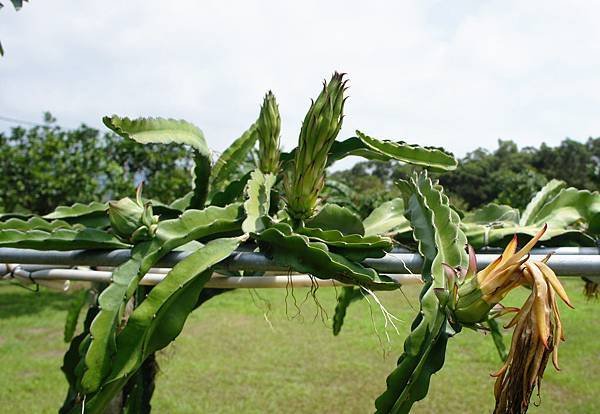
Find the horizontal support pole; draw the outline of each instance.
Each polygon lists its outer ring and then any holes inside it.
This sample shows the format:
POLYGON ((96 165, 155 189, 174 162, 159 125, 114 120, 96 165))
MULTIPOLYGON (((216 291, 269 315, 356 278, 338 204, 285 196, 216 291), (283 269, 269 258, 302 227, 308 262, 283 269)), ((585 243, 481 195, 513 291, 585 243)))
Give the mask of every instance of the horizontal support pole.
MULTIPOLYGON (((545 255, 549 254, 560 255, 600 255, 600 247, 544 247, 542 248, 535 248, 531 250, 531 255, 545 255)), ((501 254, 504 249, 499 247, 484 247, 477 250, 477 253, 482 254, 501 254)), ((401 247, 395 247, 392 251, 392 253, 411 253, 411 250, 401 247)))
MULTIPOLYGON (((300 274, 292 275, 258 276, 234 277, 215 275, 206 283, 206 288, 218 288, 222 289, 239 288, 261 288, 312 287, 317 286, 322 287, 349 286, 340 282, 330 279, 317 279, 308 275, 300 274)), ((27 265, 21 265, 12 270, 11 276, 25 283, 66 281, 102 282, 107 283, 111 281, 112 275, 110 271, 101 271, 82 269, 32 269, 27 265)), ((395 275, 391 277, 401 285, 410 285, 423 284, 420 275, 395 275)), ((141 285, 156 285, 166 278, 166 273, 147 273, 140 282, 141 285)))
MULTIPOLYGON (((5 248, 0 248, 0 263, 42 264, 74 266, 78 265, 93 266, 117 266, 130 258, 130 250, 122 249, 109 251, 89 250, 65 251, 43 251, 27 249, 5 248)), ((245 270, 259 272, 276 271, 284 273, 291 271, 290 266, 275 263, 262 253, 243 251, 237 251, 215 266, 216 270, 233 271, 245 270)), ((547 263, 559 276, 600 276, 600 255, 553 255, 547 263)), ((366 259, 363 264, 385 274, 397 274, 420 273, 423 261, 420 255, 415 253, 390 253, 379 259, 366 259)), ((155 267, 172 267, 192 253, 181 251, 173 251, 168 254, 157 263, 155 267)), ((496 254, 477 254, 478 269, 485 267, 499 256, 496 254)), ((541 260, 546 256, 534 254, 530 257, 534 260, 541 260)))

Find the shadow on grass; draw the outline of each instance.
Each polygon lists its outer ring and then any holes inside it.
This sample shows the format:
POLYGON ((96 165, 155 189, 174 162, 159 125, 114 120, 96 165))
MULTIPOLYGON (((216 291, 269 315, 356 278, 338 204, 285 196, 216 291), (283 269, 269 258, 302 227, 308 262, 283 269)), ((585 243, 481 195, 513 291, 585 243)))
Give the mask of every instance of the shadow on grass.
POLYGON ((0 283, 0 319, 16 318, 22 316, 32 315, 40 313, 49 309, 60 311, 66 311, 72 300, 72 296, 64 293, 55 292, 41 288, 39 292, 34 292, 10 283, 0 283))

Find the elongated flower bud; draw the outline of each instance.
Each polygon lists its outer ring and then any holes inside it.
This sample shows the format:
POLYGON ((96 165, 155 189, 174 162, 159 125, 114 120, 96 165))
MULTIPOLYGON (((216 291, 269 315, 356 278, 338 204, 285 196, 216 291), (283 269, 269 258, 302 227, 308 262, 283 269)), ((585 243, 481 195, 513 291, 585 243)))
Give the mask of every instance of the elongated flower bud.
POLYGON ((346 81, 343 74, 335 72, 329 83, 324 83, 322 91, 318 97, 312 104, 302 124, 298 146, 290 173, 286 178, 286 194, 288 215, 296 220, 302 220, 311 216, 317 204, 318 195, 323 187, 328 154, 342 126, 343 114, 343 109, 345 101, 344 93, 346 89, 346 81))
POLYGON ((280 143, 280 136, 281 122, 278 105, 276 101, 275 97, 270 90, 265 96, 257 123, 257 129, 259 144, 259 168, 265 174, 275 174, 279 171, 280 143))

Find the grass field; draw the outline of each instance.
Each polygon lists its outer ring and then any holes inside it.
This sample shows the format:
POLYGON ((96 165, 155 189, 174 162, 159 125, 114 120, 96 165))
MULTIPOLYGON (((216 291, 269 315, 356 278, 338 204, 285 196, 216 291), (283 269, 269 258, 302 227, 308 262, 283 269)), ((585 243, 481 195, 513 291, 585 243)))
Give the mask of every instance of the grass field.
MULTIPOLYGON (((384 389, 386 377, 395 364, 414 312, 400 292, 380 293, 383 302, 402 322, 398 323, 399 335, 389 328, 390 344, 385 337, 380 310, 365 303, 354 304, 349 310, 346 323, 339 337, 332 337, 329 320, 323 323, 312 298, 303 303, 299 315, 291 295, 285 300, 286 290, 263 290, 256 292, 238 290, 226 293, 208 302, 191 315, 182 334, 175 343, 160 354, 159 361, 161 369, 153 402, 155 413, 367 413, 373 411, 373 401, 384 389)), ((35 294, 18 287, 0 283, 0 412, 15 413, 55 413, 62 402, 66 383, 59 369, 66 344, 62 342, 62 328, 70 297, 47 291, 35 294)), ((541 407, 531 407, 531 413, 600 413, 600 302, 587 302, 581 294, 582 284, 579 280, 564 280, 566 287, 576 307, 573 311, 562 309, 567 338, 561 349, 561 373, 548 366, 543 384, 541 407)), ((446 365, 433 379, 429 396, 413 408, 414 413, 486 413, 493 408, 491 372, 499 367, 500 363, 490 338, 467 330, 450 341, 446 365)), ((321 289, 317 296, 324 309, 331 314, 335 304, 334 289, 321 289)), ((416 305, 417 288, 411 288, 404 291, 412 305, 416 305)), ((307 291, 298 288, 294 293, 299 305, 303 301, 307 291)), ((526 295, 524 290, 509 302, 516 304, 526 295)))

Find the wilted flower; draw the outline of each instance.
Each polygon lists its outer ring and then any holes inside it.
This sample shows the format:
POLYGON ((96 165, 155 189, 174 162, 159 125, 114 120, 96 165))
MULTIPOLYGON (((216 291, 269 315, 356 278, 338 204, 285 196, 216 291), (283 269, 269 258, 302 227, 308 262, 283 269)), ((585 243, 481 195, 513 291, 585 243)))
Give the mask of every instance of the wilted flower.
POLYGON ((526 412, 534 388, 538 386, 538 395, 542 377, 548 361, 551 356, 554 366, 558 371, 558 345, 564 338, 563 330, 556 299, 557 294, 570 308, 571 303, 563 287, 552 269, 544 261, 533 261, 529 259, 529 252, 546 230, 546 225, 518 252, 516 235, 501 256, 483 270, 476 273, 476 263, 474 251, 469 245, 470 262, 466 272, 446 266, 445 270, 449 286, 453 286, 454 293, 450 303, 452 307, 452 317, 458 322, 465 325, 473 325, 508 312, 517 311, 516 315, 505 327, 514 327, 510 351, 504 366, 493 375, 497 377, 494 389, 496 401, 494 414, 516 414, 526 412), (497 312, 491 311, 511 290, 520 286, 531 288, 531 293, 522 308, 504 308, 497 312), (452 282, 458 279, 458 284, 452 282))
MULTIPOLYGON (((518 241, 516 235, 507 246, 501 256, 481 271, 476 273, 477 265, 474 251, 469 245, 469 267, 464 275, 458 275, 463 276, 464 280, 457 292, 456 304, 454 314, 458 321, 462 323, 472 324, 486 320, 491 309, 503 299, 509 291, 524 283, 521 268, 528 258, 528 254, 546 230, 545 225, 521 250, 517 251, 518 241)), ((445 271, 449 273, 450 268, 445 271)))
POLYGON ((523 413, 527 411, 532 392, 537 385, 539 395, 542 378, 550 355, 555 369, 559 370, 558 359, 558 349, 560 342, 564 340, 564 334, 556 299, 557 294, 568 306, 573 307, 565 291, 553 271, 542 261, 529 261, 523 264, 521 271, 526 283, 532 287, 532 291, 524 305, 506 327, 515 327, 513 334, 509 355, 503 367, 493 375, 497 377, 494 390, 496 401, 495 413, 523 413))

